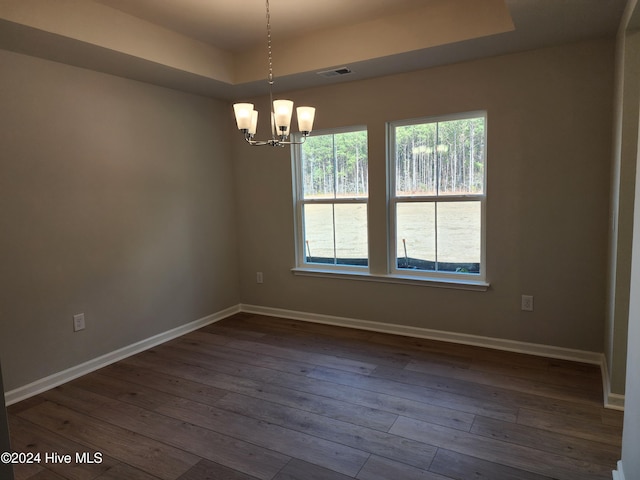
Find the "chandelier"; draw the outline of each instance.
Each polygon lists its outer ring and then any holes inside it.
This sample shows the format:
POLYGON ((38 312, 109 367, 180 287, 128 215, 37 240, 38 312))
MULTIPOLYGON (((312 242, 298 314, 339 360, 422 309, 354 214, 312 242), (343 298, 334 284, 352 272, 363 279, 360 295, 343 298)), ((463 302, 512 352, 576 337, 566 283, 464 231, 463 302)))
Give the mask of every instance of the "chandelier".
POLYGON ((271 120, 272 138, 268 140, 253 140, 257 129, 258 112, 254 109, 254 105, 250 103, 237 103, 233 105, 237 127, 242 133, 246 142, 253 146, 261 146, 265 145, 276 146, 294 145, 303 143, 312 130, 315 113, 315 107, 301 106, 296 109, 299 130, 302 135, 302 142, 287 141, 289 134, 294 102, 282 99, 273 100, 272 88, 274 83, 273 78, 271 33, 269 0, 266 0, 267 45, 268 49, 268 60, 269 68, 267 80, 268 80, 271 109, 271 120))

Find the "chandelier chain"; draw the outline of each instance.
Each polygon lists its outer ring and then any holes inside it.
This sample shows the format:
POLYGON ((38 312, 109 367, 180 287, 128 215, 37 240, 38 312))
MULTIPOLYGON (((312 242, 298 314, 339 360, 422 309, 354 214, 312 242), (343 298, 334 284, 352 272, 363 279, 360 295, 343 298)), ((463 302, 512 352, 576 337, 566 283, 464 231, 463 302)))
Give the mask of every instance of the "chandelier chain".
POLYGON ((268 57, 269 67, 268 79, 269 85, 273 85, 273 77, 272 54, 272 47, 271 32, 270 15, 270 11, 269 0, 266 0, 266 9, 267 31, 268 57))

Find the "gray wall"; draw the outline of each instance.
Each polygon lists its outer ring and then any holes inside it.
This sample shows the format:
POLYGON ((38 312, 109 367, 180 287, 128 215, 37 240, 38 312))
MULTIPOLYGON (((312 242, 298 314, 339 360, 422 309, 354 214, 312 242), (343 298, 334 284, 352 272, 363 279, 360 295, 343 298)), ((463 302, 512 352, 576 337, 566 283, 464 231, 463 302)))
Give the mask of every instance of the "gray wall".
POLYGON ((228 135, 231 119, 226 103, 0 50, 0 232, 2 271, 0 278, 0 344, 7 391, 239 303, 232 170, 228 135), (86 316, 86 330, 74 334, 71 316, 83 312, 86 316))
MULTIPOLYGON (((0 250, 4 255, 0 289, 0 343, 7 390, 14 388, 239 303, 393 323, 601 352, 603 348, 614 42, 603 39, 374 79, 293 92, 294 101, 318 106, 317 129, 365 123, 370 139, 371 263, 379 271, 385 267, 385 126, 385 121, 482 109, 488 110, 487 262, 490 291, 478 292, 294 276, 293 212, 289 149, 249 148, 235 132, 229 104, 0 50, 0 101, 4 111, 0 119, 0 250), (73 334, 72 315, 83 311, 87 317, 87 330, 73 334), (520 294, 535 295, 536 312, 520 312, 520 294), (264 271, 264 284, 255 284, 255 271, 264 271)), ((256 100, 262 111, 267 110, 265 97, 256 100)))
MULTIPOLYGON (((293 215, 290 156, 287 149, 250 149, 239 140, 234 143, 237 162, 238 238, 242 254, 240 258, 241 296, 243 303, 531 342, 599 352, 603 351, 609 194, 614 42, 603 40, 568 45, 380 78, 294 92, 289 96, 297 103, 317 106, 316 129, 364 124, 369 131, 370 219, 371 262, 374 269, 384 268, 386 228, 385 203, 385 121, 482 109, 488 110, 487 270, 491 288, 485 293, 425 287, 294 276, 289 269, 294 266, 293 215), (520 312, 520 294, 535 295, 535 313, 520 312), (264 272, 264 284, 255 284, 255 271, 264 272)), ((269 109, 264 98, 258 98, 260 111, 269 109)))

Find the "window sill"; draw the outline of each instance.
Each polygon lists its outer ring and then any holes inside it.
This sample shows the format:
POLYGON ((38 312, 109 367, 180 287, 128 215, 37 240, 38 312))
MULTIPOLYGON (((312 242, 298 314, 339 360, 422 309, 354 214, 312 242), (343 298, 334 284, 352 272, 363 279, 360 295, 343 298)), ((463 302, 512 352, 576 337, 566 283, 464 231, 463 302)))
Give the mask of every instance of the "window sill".
POLYGON ((487 291, 491 285, 487 282, 478 280, 446 278, 421 276, 389 274, 385 275, 366 272, 361 272, 353 270, 341 270, 314 268, 302 268, 297 267, 290 269, 294 275, 315 277, 336 278, 383 283, 400 284, 405 284, 409 285, 456 289, 476 291, 487 291))

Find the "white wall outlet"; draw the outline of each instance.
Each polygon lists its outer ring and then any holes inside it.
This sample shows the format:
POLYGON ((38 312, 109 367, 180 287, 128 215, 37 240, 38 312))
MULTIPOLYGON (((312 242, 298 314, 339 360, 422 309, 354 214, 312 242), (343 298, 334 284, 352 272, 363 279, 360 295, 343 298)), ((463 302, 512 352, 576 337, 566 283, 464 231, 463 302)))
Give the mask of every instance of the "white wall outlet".
POLYGON ((526 311, 534 311, 534 297, 531 295, 522 295, 521 298, 521 310, 526 311))
POLYGON ((263 273, 261 272, 256 272, 256 283, 261 284, 263 283, 263 273))
POLYGON ((85 329, 85 317, 84 313, 80 313, 73 316, 73 322, 74 332, 80 331, 85 329))

